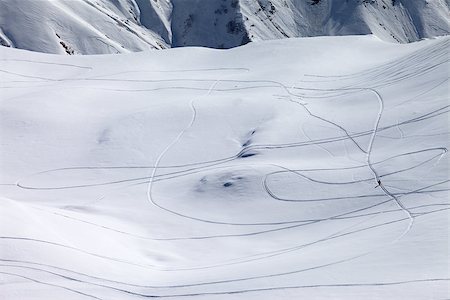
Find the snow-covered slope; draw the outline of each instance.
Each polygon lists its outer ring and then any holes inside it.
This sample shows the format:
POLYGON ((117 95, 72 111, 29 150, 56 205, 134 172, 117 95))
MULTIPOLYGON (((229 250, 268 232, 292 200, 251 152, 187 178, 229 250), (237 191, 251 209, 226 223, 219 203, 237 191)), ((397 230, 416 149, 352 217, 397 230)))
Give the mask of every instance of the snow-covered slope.
POLYGON ((448 151, 449 144, 448 37, 407 44, 385 43, 373 36, 350 36, 289 39, 256 43, 228 50, 184 48, 119 55, 67 57, 0 48, 0 200, 0 295, 5 299, 140 299, 144 297, 182 299, 449 299, 449 188, 448 151))
POLYGON ((251 41, 292 37, 363 34, 372 33, 386 41, 406 43, 419 40, 423 38, 447 35, 450 31, 450 14, 447 0, 254 0, 68 0, 34 1, 0 0, 0 44, 17 48, 49 53, 87 54, 116 53, 183 46, 203 46, 215 48, 228 48, 241 45, 251 41))
POLYGON ((241 0, 246 2, 246 8, 251 10, 245 15, 249 16, 256 10, 255 17, 250 19, 256 25, 250 29, 254 38, 270 39, 284 37, 362 34, 373 33, 384 40, 404 43, 418 40, 422 38, 448 34, 450 30, 449 22, 450 18, 448 4, 443 0, 430 1, 422 0, 349 0, 345 1, 339 0, 317 0, 313 1, 295 0, 288 1, 260 0, 241 0))
POLYGON ((134 18, 133 9, 137 9, 126 0, 110 1, 76 0, 32 1, 0 0, 0 17, 1 39, 3 44, 19 48, 49 53, 88 54, 117 53, 167 47, 160 36, 130 20, 134 18))

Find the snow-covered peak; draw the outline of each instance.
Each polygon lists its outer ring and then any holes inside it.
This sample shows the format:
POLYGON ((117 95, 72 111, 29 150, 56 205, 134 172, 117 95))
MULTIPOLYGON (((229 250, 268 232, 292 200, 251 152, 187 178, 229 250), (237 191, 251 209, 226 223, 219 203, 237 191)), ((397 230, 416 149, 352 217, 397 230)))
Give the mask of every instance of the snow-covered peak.
POLYGON ((184 46, 202 46, 216 48, 230 48, 254 41, 292 37, 338 35, 373 34, 383 40, 403 43, 416 41, 420 39, 450 34, 450 15, 446 0, 255 0, 70 0, 34 1, 0 0, 0 45, 48 53, 71 54, 88 54, 119 53, 184 46))

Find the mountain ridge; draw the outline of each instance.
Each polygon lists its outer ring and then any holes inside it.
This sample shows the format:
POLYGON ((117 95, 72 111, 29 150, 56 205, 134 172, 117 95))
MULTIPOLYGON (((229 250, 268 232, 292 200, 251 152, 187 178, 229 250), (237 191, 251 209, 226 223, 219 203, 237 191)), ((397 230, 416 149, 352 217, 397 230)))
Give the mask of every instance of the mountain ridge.
POLYGON ((349 0, 345 1, 331 0, 141 0, 80 0, 28 1, 0 0, 0 45, 45 53, 66 54, 98 54, 121 53, 186 46, 202 46, 212 48, 231 48, 255 41, 294 37, 373 34, 385 41, 404 43, 450 34, 450 11, 446 0, 419 0, 415 1, 397 0, 349 0))

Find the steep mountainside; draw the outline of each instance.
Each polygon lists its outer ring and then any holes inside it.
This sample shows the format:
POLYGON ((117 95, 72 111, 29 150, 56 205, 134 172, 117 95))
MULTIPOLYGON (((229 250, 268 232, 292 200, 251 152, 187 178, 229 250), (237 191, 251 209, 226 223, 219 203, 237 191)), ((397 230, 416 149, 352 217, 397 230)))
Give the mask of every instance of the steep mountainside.
POLYGON ((32 1, 0 0, 0 44, 7 46, 49 53, 86 54, 117 53, 193 45, 217 48, 228 48, 241 45, 250 41, 305 36, 364 34, 372 33, 384 40, 402 43, 416 41, 422 38, 444 35, 450 33, 448 0, 254 0, 76 0, 32 1))

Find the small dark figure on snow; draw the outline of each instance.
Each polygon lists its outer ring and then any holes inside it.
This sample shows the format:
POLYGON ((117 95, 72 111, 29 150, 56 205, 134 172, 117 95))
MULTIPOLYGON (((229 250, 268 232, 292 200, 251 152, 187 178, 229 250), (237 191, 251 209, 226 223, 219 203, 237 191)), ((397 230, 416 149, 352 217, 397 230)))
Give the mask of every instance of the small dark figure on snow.
POLYGON ((380 186, 381 186, 381 181, 379 178, 377 181, 378 185, 374 187, 376 188, 380 186))

